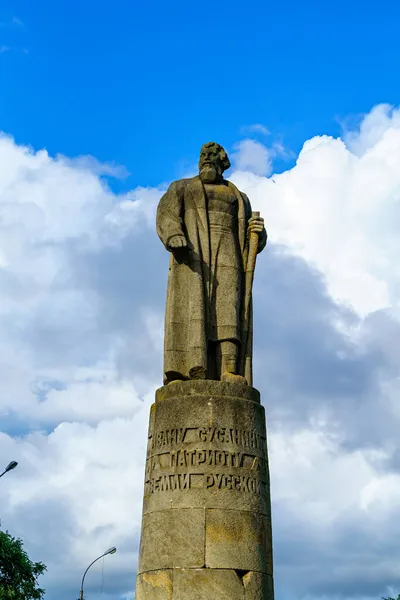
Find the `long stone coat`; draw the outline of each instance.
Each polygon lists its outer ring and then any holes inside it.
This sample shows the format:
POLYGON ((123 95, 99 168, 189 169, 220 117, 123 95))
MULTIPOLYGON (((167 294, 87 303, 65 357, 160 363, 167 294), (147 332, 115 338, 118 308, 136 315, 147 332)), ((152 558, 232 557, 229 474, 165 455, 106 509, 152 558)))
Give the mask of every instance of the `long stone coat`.
MULTIPOLYGON (((210 237, 208 221, 207 200, 203 184, 198 176, 193 178, 174 181, 160 200, 157 211, 157 232, 166 249, 170 251, 169 242, 174 235, 184 235, 189 242, 189 249, 174 250, 171 254, 169 270, 165 322, 164 355, 164 383, 176 377, 186 378, 202 376, 207 378, 208 352, 208 311, 210 292, 210 237)), ((251 207, 247 196, 239 191, 232 183, 227 183, 238 199, 238 221, 237 226, 238 240, 241 253, 243 273, 246 267, 248 248, 247 223, 251 215, 251 207)), ((252 310, 248 323, 241 322, 241 341, 247 345, 242 350, 238 373, 245 377, 249 385, 252 385, 252 310)), ((262 250, 266 243, 266 232, 260 236, 258 250, 262 250)), ((240 297, 236 300, 242 306, 244 298, 240 297)))

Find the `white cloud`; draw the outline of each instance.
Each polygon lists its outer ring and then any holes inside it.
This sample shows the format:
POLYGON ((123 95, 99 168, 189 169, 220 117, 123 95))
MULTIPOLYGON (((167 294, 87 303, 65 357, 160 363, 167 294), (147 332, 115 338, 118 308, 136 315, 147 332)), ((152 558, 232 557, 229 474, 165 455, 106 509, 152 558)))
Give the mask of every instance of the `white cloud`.
MULTIPOLYGON (((136 190, 118 198, 109 190, 101 175, 111 173, 94 162, 51 157, 44 151, 36 152, 16 145, 11 138, 4 136, 0 138, 0 323, 2 333, 0 343, 0 374, 2 381, 0 404, 3 428, 15 434, 0 437, 1 455, 19 460, 18 470, 4 478, 2 513, 3 524, 22 536, 38 560, 45 560, 49 568, 46 583, 50 590, 62 580, 66 596, 76 588, 82 566, 113 542, 123 547, 112 565, 128 573, 127 554, 134 552, 134 540, 138 533, 142 496, 143 469, 149 401, 159 380, 148 370, 145 387, 136 355, 129 343, 132 337, 146 356, 146 343, 140 344, 141 336, 149 339, 147 352, 152 352, 154 343, 159 349, 159 324, 152 314, 152 302, 142 308, 138 293, 136 303, 129 299, 136 324, 130 328, 125 316, 125 332, 118 327, 119 315, 114 315, 108 297, 119 290, 102 288, 103 282, 111 276, 106 264, 91 269, 96 283, 80 277, 79 268, 106 252, 118 261, 122 279, 132 268, 132 259, 139 255, 139 245, 132 256, 127 254, 126 247, 135 231, 147 231, 159 193, 155 190, 136 190), (129 352, 131 364, 126 369, 124 352, 129 352), (36 514, 34 523, 27 517, 32 511, 36 514), (124 549, 125 540, 130 540, 131 550, 124 549), (54 535, 46 527, 51 518, 54 535), (34 430, 20 438, 17 433, 34 430), (57 528, 66 526, 62 535, 57 528), (39 432, 44 426, 50 433, 39 432)), ((118 276, 118 268, 112 268, 112 276, 118 276)))
MULTIPOLYGON (((381 104, 374 107, 368 115, 363 115, 359 130, 344 130, 344 139, 349 150, 358 156, 362 156, 369 150, 378 145, 382 147, 380 143, 385 136, 393 137, 393 133, 400 128, 400 110, 388 104, 381 104)), ((387 155, 386 160, 391 159, 387 155)))
MULTIPOLYGON (((137 408, 137 415, 132 418, 108 418, 93 427, 82 423, 61 423, 51 434, 33 433, 21 441, 1 440, 1 446, 19 461, 18 470, 9 475, 2 488, 2 524, 24 539, 32 558, 43 560, 49 568, 45 583, 50 592, 58 590, 58 597, 76 597, 83 570, 97 556, 113 545, 117 546, 117 555, 107 559, 107 571, 115 574, 122 570, 121 589, 134 587, 134 566, 137 562, 137 544, 132 542, 139 536, 144 474, 143 463, 147 440, 147 419, 151 396, 137 408)), ((99 586, 100 574, 92 574, 87 589, 94 585, 99 586)), ((111 576, 105 589, 110 593, 115 585, 111 576)))
POLYGON ((266 127, 262 124, 258 123, 242 127, 242 132, 246 134, 260 134, 264 136, 270 135, 270 132, 267 127, 266 127))
POLYGON ((400 298, 398 257, 400 248, 397 226, 399 220, 400 174, 397 164, 400 153, 400 130, 396 110, 390 120, 387 110, 375 109, 366 119, 369 123, 361 129, 361 135, 351 134, 351 147, 364 148, 362 155, 357 156, 341 140, 319 135, 305 143, 294 168, 273 177, 274 182, 250 173, 234 173, 233 180, 248 191, 254 205, 265 217, 272 241, 284 245, 320 270, 326 279, 329 291, 336 300, 350 305, 362 315, 378 309, 397 305, 400 298), (371 140, 375 140, 371 147, 367 147, 371 140))
POLYGON ((256 141, 250 139, 246 139, 237 144, 233 156, 233 161, 235 169, 242 171, 250 171, 256 174, 256 175, 265 176, 270 174, 272 169, 272 158, 267 148, 262 144, 256 141))
MULTIPOLYGON (((396 402, 400 372, 398 346, 398 210, 400 142, 397 111, 378 107, 363 121, 359 134, 348 132, 343 141, 320 135, 305 143, 294 168, 274 177, 275 184, 264 175, 272 172, 273 151, 248 139, 239 145, 234 180, 266 218, 271 247, 258 258, 255 291, 256 383, 261 389, 268 412, 277 589, 291 597, 378 597, 400 584, 398 573, 398 502, 400 491, 397 435, 400 416, 396 402)), ((7 136, 0 137, 0 379, 2 383, 0 453, 7 461, 17 459, 20 466, 2 479, 1 515, 4 527, 21 536, 34 559, 44 561, 50 568, 42 583, 61 600, 77 594, 83 569, 107 547, 116 544, 118 553, 105 561, 105 592, 113 599, 131 598, 137 557, 148 412, 155 388, 161 381, 162 325, 168 257, 154 233, 154 212, 161 190, 140 188, 118 196, 108 187, 102 175, 121 174, 92 160, 73 160, 18 146, 7 136)), ((99 564, 88 581, 88 590, 99 589, 102 568, 99 564)))

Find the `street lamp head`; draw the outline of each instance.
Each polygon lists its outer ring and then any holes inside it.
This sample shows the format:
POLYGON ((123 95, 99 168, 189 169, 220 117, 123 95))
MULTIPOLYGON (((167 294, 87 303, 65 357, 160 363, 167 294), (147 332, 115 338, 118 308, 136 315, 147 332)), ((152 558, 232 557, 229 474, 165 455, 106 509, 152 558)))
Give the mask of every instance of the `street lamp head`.
POLYGON ((11 461, 8 465, 5 470, 5 472, 12 470, 17 467, 18 463, 17 461, 11 461))
POLYGON ((116 547, 112 547, 108 549, 105 553, 105 555, 117 553, 115 552, 117 551, 116 547))

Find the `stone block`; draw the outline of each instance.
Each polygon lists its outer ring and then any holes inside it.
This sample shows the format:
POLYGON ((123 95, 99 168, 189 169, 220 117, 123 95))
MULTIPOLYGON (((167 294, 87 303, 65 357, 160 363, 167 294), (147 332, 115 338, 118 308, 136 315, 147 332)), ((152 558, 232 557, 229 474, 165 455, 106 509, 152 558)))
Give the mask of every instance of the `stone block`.
POLYGON ((243 575, 242 579, 244 588, 244 600, 274 600, 274 593, 273 580, 272 576, 264 573, 254 572, 251 571, 243 575))
POLYGON ((257 513, 245 511, 231 511, 215 509, 206 510, 206 567, 214 569, 233 569, 251 571, 268 572, 268 565, 271 561, 271 541, 269 520, 263 515, 257 513))
MULTIPOLYGON (((173 573, 173 600, 245 600, 244 591, 244 587, 240 579, 234 571, 224 570, 199 569, 189 570, 180 570, 176 569, 173 573)), ((261 596, 258 600, 264 600, 261 596)))
POLYGON ((159 570, 157 571, 150 571, 138 575, 136 586, 135 600, 172 600, 172 570, 159 570))
POLYGON ((172 510, 159 511, 143 515, 139 563, 138 573, 153 570, 166 569, 176 567, 186 568, 204 567, 205 529, 205 519, 204 510, 198 509, 191 510, 187 509, 170 509, 172 510))

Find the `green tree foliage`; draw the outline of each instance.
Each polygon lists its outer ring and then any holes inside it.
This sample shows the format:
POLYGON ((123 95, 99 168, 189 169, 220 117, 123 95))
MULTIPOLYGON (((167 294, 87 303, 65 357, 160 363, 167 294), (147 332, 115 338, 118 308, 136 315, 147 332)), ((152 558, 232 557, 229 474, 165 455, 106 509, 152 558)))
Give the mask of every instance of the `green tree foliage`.
POLYGON ((0 600, 41 600, 44 595, 44 590, 38 587, 37 578, 46 570, 46 566, 40 562, 33 563, 24 549, 22 541, 18 538, 14 538, 7 532, 0 531, 0 600))
POLYGON ((384 600, 400 600, 400 594, 399 594, 396 599, 391 597, 383 598, 381 599, 384 600))

